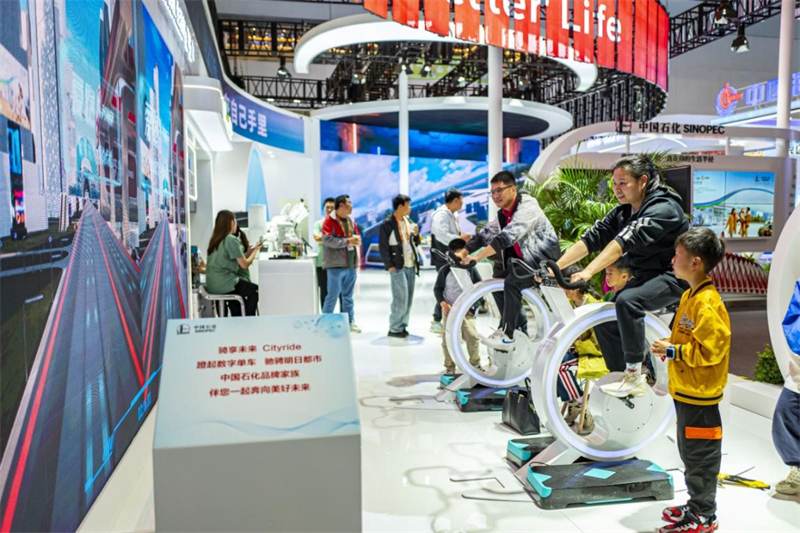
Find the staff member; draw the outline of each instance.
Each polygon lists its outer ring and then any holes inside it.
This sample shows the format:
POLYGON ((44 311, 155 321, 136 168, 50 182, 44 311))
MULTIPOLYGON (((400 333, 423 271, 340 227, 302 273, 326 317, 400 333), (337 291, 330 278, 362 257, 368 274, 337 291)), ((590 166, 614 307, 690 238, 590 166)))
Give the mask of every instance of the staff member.
MULTIPOLYGON (((217 215, 213 232, 208 247, 208 262, 206 266, 206 287, 209 293, 216 294, 235 294, 241 296, 245 303, 245 312, 247 316, 255 316, 259 299, 258 286, 249 281, 249 272, 246 278, 240 274, 240 269, 246 272, 258 255, 262 242, 246 250, 240 239, 236 236, 238 228, 233 212, 226 210, 222 210, 217 215)), ((241 316, 242 312, 238 303, 229 302, 228 306, 232 316, 241 316)))
MULTIPOLYGON (((471 234, 462 234, 459 221, 459 212, 463 206, 463 194, 458 189, 452 188, 445 193, 445 203, 434 211, 431 220, 431 247, 447 255, 449 244, 456 239, 470 240, 471 234)), ((434 311, 430 331, 440 335, 444 333, 444 327, 442 323, 442 308, 437 301, 434 311)), ((438 273, 448 263, 437 254, 431 253, 431 262, 438 273)))
POLYGON ((557 264, 564 269, 593 252, 601 252, 588 266, 571 277, 572 282, 589 280, 625 254, 633 277, 616 298, 617 323, 606 323, 594 327, 607 367, 612 371, 624 371, 623 377, 602 387, 603 391, 619 397, 645 394, 646 381, 640 369, 647 350, 644 319, 646 311, 654 311, 678 302, 687 286, 675 278, 671 266, 675 242, 678 236, 689 229, 689 222, 681 207, 679 195, 662 185, 658 169, 646 155, 621 158, 613 166, 613 190, 620 204, 584 234, 578 242, 568 249, 557 264))

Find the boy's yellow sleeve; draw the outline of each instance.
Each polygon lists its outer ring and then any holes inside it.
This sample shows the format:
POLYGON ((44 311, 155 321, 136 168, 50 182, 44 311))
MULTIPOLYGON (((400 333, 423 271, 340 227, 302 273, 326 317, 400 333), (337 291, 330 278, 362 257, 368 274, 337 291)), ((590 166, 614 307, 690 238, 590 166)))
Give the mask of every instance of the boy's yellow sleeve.
POLYGON ((729 322, 722 317, 715 308, 705 302, 700 307, 697 312, 695 325, 689 342, 684 344, 675 344, 675 360, 680 361, 690 367, 714 366, 718 364, 729 355, 730 349, 731 334, 729 322))

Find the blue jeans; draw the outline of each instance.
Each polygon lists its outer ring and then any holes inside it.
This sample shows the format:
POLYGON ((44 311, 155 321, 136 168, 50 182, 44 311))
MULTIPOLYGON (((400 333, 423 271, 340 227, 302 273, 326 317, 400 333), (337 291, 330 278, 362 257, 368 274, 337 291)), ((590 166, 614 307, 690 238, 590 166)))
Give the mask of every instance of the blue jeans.
POLYGON ((395 270, 394 273, 390 273, 392 294, 392 298, 390 322, 390 331, 396 333, 405 331, 408 325, 412 302, 414 293, 416 270, 414 267, 406 267, 401 270, 395 270))
POLYGON ((772 433, 774 445, 784 463, 788 466, 800 467, 800 395, 784 387, 777 403, 773 419, 772 433))
POLYGON ((357 269, 339 268, 327 269, 327 288, 328 292, 323 307, 323 313, 333 313, 337 301, 341 298, 341 311, 347 314, 351 325, 354 321, 354 305, 353 296, 357 274, 357 269))

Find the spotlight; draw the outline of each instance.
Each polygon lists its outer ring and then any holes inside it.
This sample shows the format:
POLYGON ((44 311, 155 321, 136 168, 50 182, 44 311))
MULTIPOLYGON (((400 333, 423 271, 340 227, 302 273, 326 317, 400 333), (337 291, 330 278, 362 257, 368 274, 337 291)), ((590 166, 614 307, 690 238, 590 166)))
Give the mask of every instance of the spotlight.
POLYGON ((731 46, 731 50, 736 53, 741 53, 748 52, 750 49, 748 40, 745 34, 745 28, 743 25, 739 25, 737 37, 733 41, 731 46))
POLYGON ((457 82, 460 84, 465 84, 467 80, 465 76, 463 74, 458 77, 457 82))
POLYGON ((356 71, 354 71, 352 76, 351 83, 354 85, 358 85, 362 83, 362 76, 360 72, 356 71))
POLYGON ((531 87, 531 82, 527 79, 520 77, 517 81, 517 86, 519 90, 523 91, 531 87))
POLYGON ((433 68, 431 61, 425 60, 423 66, 420 70, 420 75, 423 77, 427 77, 431 72, 433 68))
POLYGON ((282 80, 292 76, 286 67, 286 58, 281 56, 280 61, 280 66, 277 72, 278 78, 282 80))
POLYGON ((738 18, 738 14, 729 0, 721 0, 715 14, 714 24, 719 25, 726 25, 730 22, 736 21, 738 18))

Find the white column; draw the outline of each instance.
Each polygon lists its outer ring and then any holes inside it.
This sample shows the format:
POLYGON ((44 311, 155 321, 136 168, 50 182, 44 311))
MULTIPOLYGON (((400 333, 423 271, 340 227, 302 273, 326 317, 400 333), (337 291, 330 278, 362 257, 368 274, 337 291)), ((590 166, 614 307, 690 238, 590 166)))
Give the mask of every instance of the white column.
MULTIPOLYGON (((489 45, 488 50, 488 97, 489 101, 488 112, 488 179, 490 180, 494 175, 502 170, 503 128, 503 49, 489 45)), ((489 205, 490 220, 496 216, 497 208, 490 198, 489 205)))
MULTIPOLYGON (((791 85, 791 69, 794 34, 794 18, 795 4, 794 0, 782 0, 779 50, 777 116, 777 127, 786 129, 790 127, 791 85)), ((789 139, 778 139, 776 145, 776 156, 787 158, 789 139)))
POLYGON ((399 100, 399 115, 398 119, 399 139, 398 156, 399 154, 399 193, 409 195, 409 122, 408 99, 408 78, 407 74, 404 70, 400 72, 398 84, 399 100))

